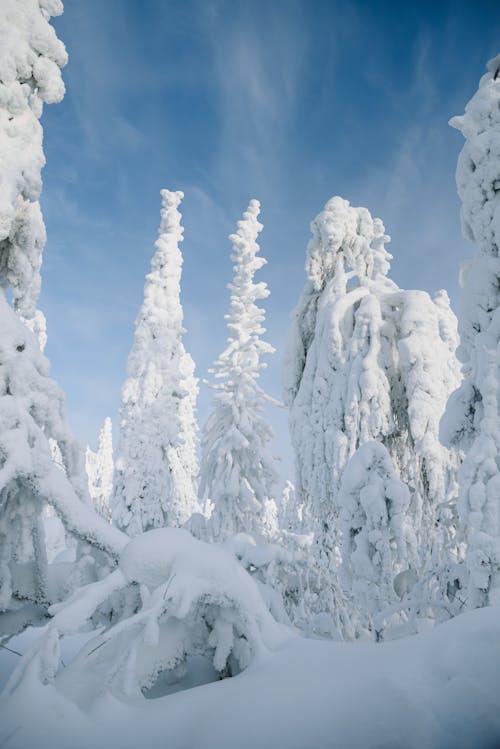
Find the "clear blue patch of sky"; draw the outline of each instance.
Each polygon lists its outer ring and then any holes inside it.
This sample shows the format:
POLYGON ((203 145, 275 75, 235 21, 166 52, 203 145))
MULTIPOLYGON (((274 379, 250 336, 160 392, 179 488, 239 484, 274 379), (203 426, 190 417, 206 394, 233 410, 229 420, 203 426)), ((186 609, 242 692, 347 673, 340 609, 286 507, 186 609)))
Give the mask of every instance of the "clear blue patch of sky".
MULTIPOLYGON (((133 330, 159 222, 160 188, 182 189, 185 233, 183 289, 187 344, 201 378, 226 342, 225 321, 231 270, 228 236, 251 198, 262 200, 262 253, 269 261, 258 277, 268 282, 272 294, 266 303, 268 338, 277 349, 262 380, 267 390, 279 398, 281 358, 290 314, 304 283, 304 260, 311 219, 335 193, 381 217, 392 237, 393 277, 402 288, 447 289, 456 305, 459 261, 471 251, 461 237, 454 173, 462 136, 447 125, 449 117, 461 113, 500 42, 500 8, 497 2, 455 0, 435 2, 358 1, 166 0, 66 0, 64 14, 53 23, 67 47, 70 61, 63 74, 68 91, 62 104, 46 107, 43 117, 46 158, 42 203, 48 235, 44 261, 41 306, 47 314, 51 371, 66 391, 71 424, 81 440, 94 444, 105 415, 116 416, 133 330)), ((269 413, 277 434, 275 451, 283 456, 283 476, 292 472, 285 411, 269 413)), ((210 406, 210 394, 202 387, 198 413, 203 424, 210 406)))

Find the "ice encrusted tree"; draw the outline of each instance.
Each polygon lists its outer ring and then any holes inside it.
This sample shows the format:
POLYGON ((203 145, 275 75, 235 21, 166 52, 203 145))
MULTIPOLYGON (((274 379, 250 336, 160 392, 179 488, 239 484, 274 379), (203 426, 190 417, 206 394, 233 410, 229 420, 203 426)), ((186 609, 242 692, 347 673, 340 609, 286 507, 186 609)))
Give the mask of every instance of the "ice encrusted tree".
POLYGON ((462 203, 461 216, 464 236, 476 246, 475 256, 462 268, 461 281, 462 289, 459 317, 460 348, 458 352, 464 376, 463 383, 450 399, 440 428, 444 443, 464 449, 466 456, 459 475, 459 516, 467 544, 466 561, 469 574, 469 603, 472 607, 500 603, 500 309, 500 55, 489 62, 488 71, 481 79, 478 91, 467 105, 463 116, 453 118, 449 123, 461 131, 466 141, 459 157, 456 176, 458 190, 462 203))
POLYGON ((95 508, 98 513, 107 520, 111 520, 111 510, 110 501, 113 489, 113 477, 114 471, 112 437, 112 420, 107 416, 99 435, 98 448, 96 452, 87 447, 86 454, 86 469, 88 480, 89 493, 95 508))
POLYGON ((115 487, 112 508, 113 521, 131 536, 153 528, 167 526, 182 526, 199 507, 197 500, 197 427, 195 419, 195 408, 198 389, 193 360, 185 350, 182 339, 184 333, 180 289, 182 256, 179 245, 183 238, 179 206, 184 193, 162 190, 161 221, 150 272, 146 277, 143 303, 136 320, 135 338, 128 360, 128 378, 123 386, 120 416, 119 452, 115 468, 115 487))
POLYGON ((46 238, 44 224, 38 201, 42 185, 41 174, 45 161, 42 145, 43 132, 39 121, 44 103, 59 102, 63 97, 65 88, 59 71, 67 62, 66 50, 49 23, 50 17, 61 14, 63 7, 60 0, 3 0, 0 27, 0 284, 11 290, 14 308, 37 335, 42 349, 45 342, 45 318, 36 308, 40 287, 40 270, 42 253, 46 238))
POLYGON ((293 319, 284 366, 285 399, 290 409, 290 429, 295 452, 297 501, 304 504, 306 528, 315 529, 318 552, 329 575, 339 564, 339 491, 346 463, 363 443, 374 440, 384 444, 402 481, 408 485, 412 499, 409 507, 420 550, 420 566, 434 545, 442 545, 440 517, 442 508, 455 497, 457 456, 440 445, 437 427, 448 396, 457 384, 456 323, 445 292, 438 292, 433 299, 423 291, 403 291, 387 276, 390 258, 384 244, 389 240, 379 219, 373 219, 366 209, 353 207, 337 196, 329 201, 311 225, 313 235, 308 247, 306 268, 308 280, 293 319))
POLYGON ((268 365, 260 360, 263 355, 273 353, 274 348, 263 340, 265 312, 256 304, 260 300, 267 298, 270 292, 264 282, 254 282, 254 274, 267 262, 259 253, 257 238, 263 227, 258 220, 260 205, 257 200, 251 200, 235 234, 229 236, 233 246, 234 278, 228 286, 231 292, 229 313, 226 317, 229 335, 226 349, 216 361, 211 371, 216 381, 211 387, 215 390, 213 411, 204 428, 202 439, 202 455, 200 496, 211 501, 213 508, 211 520, 212 533, 216 540, 224 540, 237 533, 246 532, 268 536, 274 524, 275 512, 273 493, 277 475, 274 460, 268 451, 268 444, 272 437, 272 431, 263 414, 265 404, 271 401, 257 382, 261 371, 268 365))

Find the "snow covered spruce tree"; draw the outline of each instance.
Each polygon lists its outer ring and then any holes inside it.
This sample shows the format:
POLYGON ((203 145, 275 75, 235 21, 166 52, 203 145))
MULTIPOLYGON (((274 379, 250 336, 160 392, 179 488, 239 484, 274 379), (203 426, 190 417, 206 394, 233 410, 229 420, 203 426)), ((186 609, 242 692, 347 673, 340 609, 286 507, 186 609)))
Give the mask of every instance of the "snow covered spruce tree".
POLYGON ((95 508, 98 513, 107 520, 111 520, 111 512, 110 501, 113 489, 113 477, 114 471, 112 437, 112 422, 108 416, 99 435, 97 452, 92 451, 88 446, 86 452, 86 469, 88 480, 89 493, 95 508))
POLYGON ((316 551, 327 576, 332 576, 340 563, 339 491, 347 462, 361 445, 374 439, 386 446, 401 480, 408 485, 411 496, 409 511, 418 541, 421 568, 435 545, 442 546, 440 518, 441 507, 454 500, 458 457, 438 443, 438 424, 449 394, 457 384, 456 323, 445 292, 438 292, 432 300, 426 292, 400 290, 387 275, 391 257, 384 247, 389 238, 380 219, 373 219, 367 209, 351 207, 344 199, 335 196, 311 224, 313 236, 308 247, 306 268, 308 280, 294 315, 284 366, 285 400, 290 409, 290 430, 296 458, 297 503, 304 505, 305 526, 316 532, 316 551))
POLYGON ((465 380, 451 397, 440 428, 444 443, 464 449, 466 456, 459 475, 459 516, 467 544, 466 561, 469 574, 469 605, 476 607, 500 602, 500 282, 500 55, 488 63, 488 72, 482 77, 478 90, 466 107, 465 115, 451 119, 450 124, 462 132, 466 141, 459 157, 456 176, 458 190, 462 203, 461 217, 464 236, 476 246, 476 254, 463 266, 461 277, 462 290, 459 317, 460 346, 458 352, 465 380))
POLYGON ((36 308, 40 287, 40 270, 42 254, 46 238, 44 224, 38 201, 42 185, 41 174, 45 161, 42 145, 43 133, 39 120, 44 103, 58 102, 63 98, 65 89, 59 70, 67 63, 67 52, 49 22, 50 17, 62 13, 62 3, 58 0, 2 0, 2 28, 0 53, 0 285, 11 290, 14 308, 38 336, 42 349, 45 342, 45 318, 36 308))
POLYGON ((47 599, 47 561, 42 517, 47 503, 51 503, 65 524, 66 530, 75 532, 78 537, 115 553, 119 545, 116 535, 94 524, 91 512, 85 504, 88 500, 82 451, 71 435, 65 421, 64 399, 59 389, 48 377, 48 363, 41 353, 45 337, 44 317, 36 308, 40 287, 41 256, 45 240, 45 230, 38 201, 42 185, 41 170, 44 164, 40 119, 43 103, 58 102, 65 92, 59 69, 66 63, 66 52, 49 23, 50 16, 62 13, 62 4, 56 0, 6 0, 2 5, 2 29, 0 49, 0 248, 0 375, 0 610, 9 609, 18 598, 41 602, 47 599), (52 457, 50 440, 58 444, 62 466, 57 466, 52 457), (4 289, 11 292, 15 313, 7 302, 4 289))
POLYGON ((162 190, 161 221, 150 272, 146 277, 143 303, 136 320, 135 340, 128 359, 128 378, 123 386, 120 419, 119 453, 115 468, 115 487, 112 508, 113 521, 130 535, 160 526, 182 526, 199 507, 197 500, 197 478, 198 472, 196 455, 197 435, 195 408, 198 390, 193 361, 183 346, 183 313, 180 301, 180 287, 182 256, 179 245, 184 235, 178 208, 184 193, 162 190))
POLYGON ((273 491, 277 476, 273 458, 269 455, 267 445, 272 437, 272 430, 262 414, 266 403, 272 401, 257 383, 261 370, 267 366, 261 359, 262 355, 273 353, 275 348, 263 340, 265 312, 256 304, 259 300, 267 298, 270 292, 264 282, 254 282, 254 275, 267 261, 258 254, 257 236, 263 228, 258 219, 261 204, 253 199, 238 224, 237 232, 229 237, 233 245, 234 279, 228 286, 231 292, 229 313, 226 317, 229 334, 227 347, 216 361, 211 372, 217 381, 210 386, 215 390, 214 409, 205 426, 202 438, 202 455, 200 496, 213 504, 211 527, 215 540, 224 540, 237 533, 246 532, 269 536, 275 522, 273 491))

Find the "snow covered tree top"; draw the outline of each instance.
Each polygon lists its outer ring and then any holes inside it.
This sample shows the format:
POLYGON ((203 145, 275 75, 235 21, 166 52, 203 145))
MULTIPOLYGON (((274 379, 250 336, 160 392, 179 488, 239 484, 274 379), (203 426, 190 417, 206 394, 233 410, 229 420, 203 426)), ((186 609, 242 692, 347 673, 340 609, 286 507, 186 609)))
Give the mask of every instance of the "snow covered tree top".
POLYGON ((328 201, 323 210, 311 223, 312 238, 307 249, 306 272, 316 291, 320 291, 337 272, 352 271, 362 279, 366 278, 373 279, 387 274, 392 256, 388 253, 384 245, 391 240, 386 234, 383 222, 379 218, 374 219, 366 208, 351 206, 348 201, 336 195, 328 201))
POLYGON ((51 16, 59 15, 64 10, 60 0, 2 0, 0 26, 0 286, 12 288, 14 304, 18 312, 28 320, 34 317, 40 286, 41 253, 45 242, 45 230, 38 202, 42 186, 41 171, 45 163, 42 145, 42 129, 39 121, 44 103, 58 102, 63 98, 65 90, 60 70, 67 62, 66 50, 49 22, 51 16))
POLYGON ((459 159, 457 170, 457 187, 463 204, 461 213, 464 236, 477 245, 481 253, 492 254, 492 248, 496 248, 494 256, 498 257, 498 247, 500 235, 500 203, 498 196, 500 189, 500 54, 488 62, 488 71, 481 79, 478 90, 466 107, 464 115, 455 117, 450 120, 450 125, 460 130, 468 142, 459 159))

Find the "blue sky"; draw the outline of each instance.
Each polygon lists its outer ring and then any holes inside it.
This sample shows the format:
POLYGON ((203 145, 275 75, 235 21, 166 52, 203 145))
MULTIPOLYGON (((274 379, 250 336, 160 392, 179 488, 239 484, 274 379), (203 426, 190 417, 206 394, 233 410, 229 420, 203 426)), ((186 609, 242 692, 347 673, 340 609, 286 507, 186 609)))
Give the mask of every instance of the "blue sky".
MULTIPOLYGON (((71 425, 82 441, 94 444, 105 415, 115 416, 126 371, 126 360, 158 227, 161 187, 183 190, 184 255, 183 294, 187 344, 202 378, 226 341, 225 320, 231 271, 228 236, 251 197, 262 201, 262 253, 269 263, 258 275, 272 290, 266 305, 268 339, 277 349, 262 380, 270 394, 280 398, 281 357, 290 315, 304 283, 304 261, 310 222, 329 198, 337 193, 382 218, 391 237, 392 277, 402 288, 447 289, 456 305, 458 264, 470 251, 461 236, 454 173, 462 136, 447 125, 449 117, 460 113, 475 90, 489 58, 500 51, 500 9, 496 1, 400 2, 273 0, 65 0, 65 14, 53 22, 70 55, 64 75, 68 92, 62 104, 46 107, 43 117, 46 158, 42 204, 48 233, 40 305, 47 315, 52 374, 66 391, 71 425)), ((277 435, 275 451, 284 455, 283 475, 291 471, 285 412, 276 410, 270 414, 277 435)), ((210 394, 203 388, 198 409, 201 424, 208 414, 210 394)))

